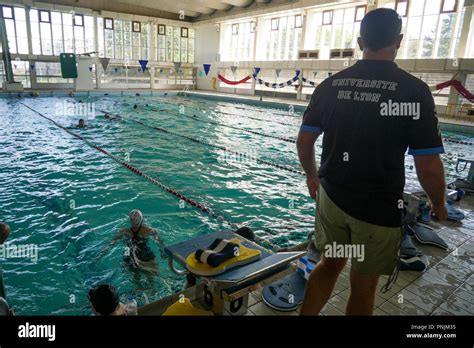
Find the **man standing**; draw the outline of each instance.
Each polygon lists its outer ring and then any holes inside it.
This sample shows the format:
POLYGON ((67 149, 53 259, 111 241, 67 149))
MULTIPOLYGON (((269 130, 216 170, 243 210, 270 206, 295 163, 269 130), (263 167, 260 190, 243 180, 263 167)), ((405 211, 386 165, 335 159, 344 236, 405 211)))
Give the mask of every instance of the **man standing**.
POLYGON ((401 34, 402 20, 395 11, 388 9, 377 9, 367 14, 361 24, 361 36, 358 41, 364 57, 353 66, 327 79, 317 87, 305 113, 297 144, 300 161, 307 175, 307 184, 311 197, 316 200, 316 211, 315 244, 323 256, 309 278, 301 311, 301 315, 317 315, 329 299, 338 277, 350 257, 351 269, 350 276, 351 292, 346 311, 347 315, 372 315, 375 297, 379 276, 392 274, 396 268, 401 238, 401 228, 403 215, 403 190, 405 182, 404 161, 406 150, 414 156, 418 177, 422 186, 430 198, 433 212, 440 219, 446 219, 444 169, 440 154, 444 152, 437 121, 434 101, 431 92, 425 83, 397 67, 394 61, 403 38, 401 34), (321 164, 319 170, 315 162, 314 143, 324 133, 321 164), (342 256, 333 249, 340 247, 358 246, 350 250, 362 251, 362 255, 346 254, 342 256))

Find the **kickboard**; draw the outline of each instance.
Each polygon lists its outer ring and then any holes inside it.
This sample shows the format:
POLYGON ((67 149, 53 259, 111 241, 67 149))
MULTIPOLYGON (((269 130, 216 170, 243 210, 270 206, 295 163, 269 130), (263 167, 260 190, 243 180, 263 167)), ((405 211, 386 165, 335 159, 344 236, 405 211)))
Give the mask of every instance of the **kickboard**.
POLYGON ((298 272, 294 272, 278 281, 263 288, 262 293, 262 297, 265 304, 274 309, 280 311, 291 311, 296 310, 303 301, 306 284, 306 279, 298 272))
POLYGON ((186 268, 192 273, 201 276, 215 276, 226 272, 237 267, 245 265, 253 262, 261 258, 261 251, 257 249, 251 249, 244 246, 239 239, 231 239, 230 242, 237 244, 240 248, 240 252, 238 256, 232 258, 225 261, 218 266, 217 267, 213 267, 207 264, 202 263, 196 260, 195 256, 195 252, 191 253, 186 260, 186 268))

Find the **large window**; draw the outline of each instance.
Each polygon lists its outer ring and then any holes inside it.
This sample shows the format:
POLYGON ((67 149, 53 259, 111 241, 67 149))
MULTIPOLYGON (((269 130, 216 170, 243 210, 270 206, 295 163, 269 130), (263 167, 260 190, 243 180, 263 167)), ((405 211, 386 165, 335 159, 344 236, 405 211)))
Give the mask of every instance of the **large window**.
POLYGON ((356 43, 360 28, 360 23, 366 12, 366 6, 360 6, 349 8, 328 11, 309 13, 308 28, 306 36, 305 49, 316 49, 320 51, 320 58, 325 59, 329 59, 331 49, 339 49, 358 48, 356 43))
POLYGON ((403 18, 403 32, 405 36, 402 46, 399 52, 399 58, 408 58, 412 59, 421 58, 455 58, 459 44, 464 14, 464 0, 413 0, 405 2, 397 1, 392 1, 385 4, 385 7, 392 8, 397 8, 398 12, 406 10, 407 16, 403 18))
POLYGON ((263 19, 259 29, 258 42, 256 55, 258 60, 296 60, 298 56, 298 51, 301 45, 302 33, 302 28, 297 25, 301 19, 297 19, 296 17, 301 15, 291 15, 283 17, 263 19))
POLYGON ((24 8, 7 6, 1 6, 1 14, 4 18, 7 34, 10 52, 14 54, 16 53, 21 54, 29 54, 28 43, 28 39, 26 21, 26 17, 24 8))
POLYGON ((35 66, 37 83, 72 83, 72 80, 68 79, 63 79, 61 71, 60 63, 54 62, 36 62, 35 66))
POLYGON ((149 59, 149 39, 150 23, 133 22, 126 20, 106 18, 98 18, 98 31, 99 55, 102 57, 130 60, 149 59))
POLYGON ((255 41, 255 30, 253 30, 254 22, 248 21, 250 22, 245 22, 229 24, 223 24, 221 27, 221 46, 220 53, 222 61, 249 61, 254 59, 253 54, 253 49, 255 41))
POLYGON ((65 13, 43 10, 31 9, 30 14, 33 54, 42 55, 58 55, 63 52, 81 54, 94 51, 94 34, 93 17, 85 15, 70 13, 65 13))
POLYGON ((173 62, 194 63, 194 30, 187 27, 176 27, 160 24, 154 26, 155 34, 155 52, 157 61, 164 62, 173 62))

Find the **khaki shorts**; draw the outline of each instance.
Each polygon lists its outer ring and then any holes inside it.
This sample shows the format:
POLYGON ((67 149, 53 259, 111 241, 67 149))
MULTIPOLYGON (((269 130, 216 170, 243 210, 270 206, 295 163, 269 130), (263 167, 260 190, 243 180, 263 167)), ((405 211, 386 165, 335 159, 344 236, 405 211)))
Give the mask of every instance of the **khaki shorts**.
POLYGON ((370 224, 356 219, 347 214, 334 203, 329 197, 322 186, 320 185, 316 201, 315 246, 327 258, 350 258, 352 267, 360 273, 374 275, 388 275, 392 274, 397 263, 397 258, 399 254, 402 233, 400 227, 387 227, 370 224))

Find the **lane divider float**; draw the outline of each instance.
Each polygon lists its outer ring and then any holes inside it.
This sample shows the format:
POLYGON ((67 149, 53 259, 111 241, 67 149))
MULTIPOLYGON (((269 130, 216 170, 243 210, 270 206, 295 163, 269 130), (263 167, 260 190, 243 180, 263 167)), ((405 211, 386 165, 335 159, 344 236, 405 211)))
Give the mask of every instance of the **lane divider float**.
MULTIPOLYGON (((286 142, 294 144, 296 144, 296 139, 292 138, 288 138, 276 136, 271 135, 259 132, 246 129, 234 126, 229 125, 225 125, 221 123, 208 120, 203 120, 196 117, 198 116, 191 116, 168 111, 169 113, 177 116, 189 118, 197 122, 206 123, 224 127, 249 133, 251 134, 258 135, 264 137, 275 139, 286 142)), ((148 109, 151 111, 155 111, 156 110, 148 109)))
POLYGON ((262 159, 256 156, 252 156, 244 153, 232 150, 224 146, 217 145, 207 142, 185 135, 174 132, 167 129, 147 124, 141 121, 136 120, 132 118, 114 114, 110 112, 104 110, 100 110, 100 111, 113 117, 120 118, 139 124, 145 127, 153 129, 160 132, 183 138, 196 143, 207 146, 226 152, 243 157, 247 159, 283 170, 304 176, 306 175, 304 172, 287 166, 271 161, 262 159))
MULTIPOLYGON (((265 122, 269 122, 273 124, 278 124, 282 125, 295 127, 296 125, 294 124, 277 121, 266 119, 256 118, 251 116, 243 115, 237 115, 222 111, 212 110, 209 112, 213 112, 219 114, 233 116, 233 117, 237 116, 246 118, 259 121, 265 122)), ((189 108, 196 110, 200 112, 207 112, 207 110, 190 106, 187 104, 182 103, 182 105, 184 105, 189 108)), ((154 110, 152 108, 152 107, 144 105, 146 106, 145 107, 149 108, 149 109, 157 112, 162 111, 158 109, 154 110)), ((164 102, 160 102, 160 104, 164 104, 176 106, 176 104, 168 103, 164 102)), ((171 111, 169 110, 164 110, 167 111, 171 111)))

